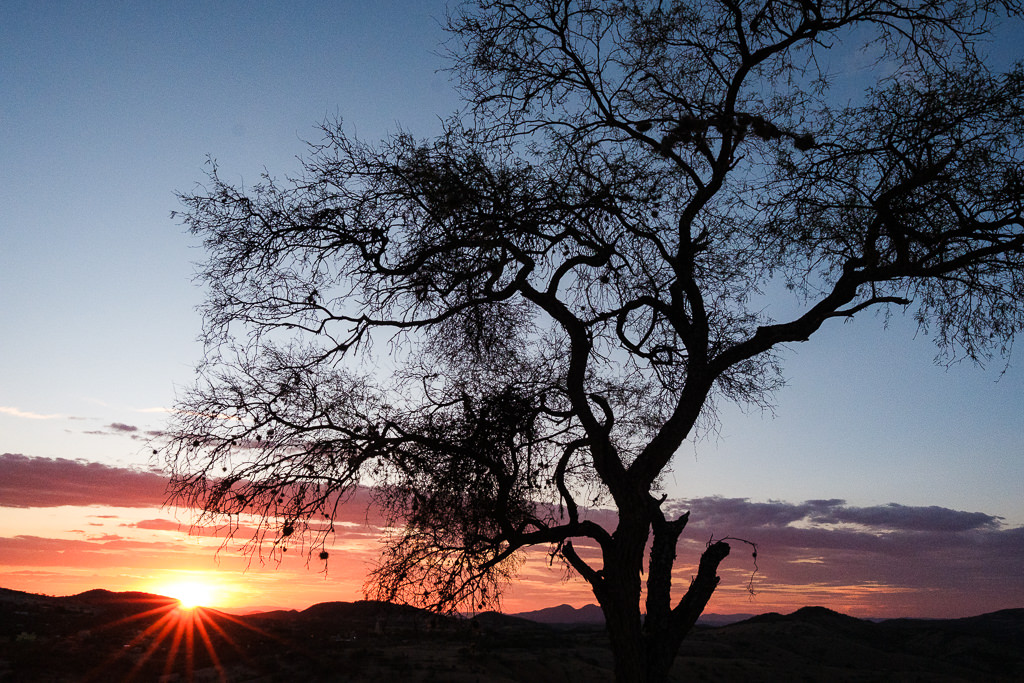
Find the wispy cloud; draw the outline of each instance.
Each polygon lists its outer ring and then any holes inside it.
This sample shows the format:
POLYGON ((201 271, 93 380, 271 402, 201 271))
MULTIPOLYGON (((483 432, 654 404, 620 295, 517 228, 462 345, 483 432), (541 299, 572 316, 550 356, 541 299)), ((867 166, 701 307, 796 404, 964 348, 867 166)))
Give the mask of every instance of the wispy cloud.
MULTIPOLYGON (((165 518, 154 518, 132 523, 120 524, 121 527, 148 531, 173 532, 193 538, 204 538, 225 539, 227 530, 224 526, 213 524, 191 524, 165 518)), ((257 533, 258 529, 254 526, 249 526, 241 524, 236 524, 231 526, 230 532, 233 538, 243 542, 257 533)), ((378 532, 375 537, 380 537, 378 532)))
POLYGON ((18 407, 0 406, 0 413, 9 415, 20 418, 26 419, 41 420, 58 419, 64 417, 62 414, 43 414, 20 410, 18 407))
POLYGON ((138 426, 117 422, 113 422, 104 426, 100 429, 86 431, 82 432, 87 435, 99 435, 103 436, 120 435, 127 435, 134 439, 146 438, 160 434, 160 432, 144 432, 148 437, 143 437, 138 426))
POLYGON ((0 554, 3 565, 27 567, 66 567, 78 569, 86 567, 111 567, 158 568, 165 565, 178 554, 198 552, 199 548, 191 548, 181 540, 151 541, 137 540, 115 537, 108 539, 98 538, 77 540, 41 537, 35 535, 26 534, 10 537, 0 537, 0 554))

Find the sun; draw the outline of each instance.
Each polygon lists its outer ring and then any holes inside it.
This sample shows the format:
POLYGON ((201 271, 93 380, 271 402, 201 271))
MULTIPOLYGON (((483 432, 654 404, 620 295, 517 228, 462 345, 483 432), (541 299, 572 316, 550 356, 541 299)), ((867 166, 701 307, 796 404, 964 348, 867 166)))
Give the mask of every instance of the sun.
POLYGON ((112 625, 133 623, 134 636, 120 648, 115 648, 113 655, 98 663, 87 678, 91 680, 156 680, 156 676, 147 675, 163 668, 164 678, 169 675, 191 681, 197 678, 200 670, 207 674, 212 666, 219 681, 229 680, 218 650, 224 646, 237 653, 244 653, 244 648, 235 638, 244 631, 254 632, 262 639, 276 639, 272 635, 231 615, 206 607, 225 598, 216 580, 205 581, 192 576, 191 580, 174 580, 152 584, 150 590, 159 596, 142 593, 139 602, 141 611, 124 617, 118 616, 112 625), (174 598, 179 604, 156 598, 160 596, 174 598))
POLYGON ((199 582, 181 582, 167 585, 160 593, 178 600, 182 609, 192 609, 198 607, 210 606, 214 602, 215 592, 211 585, 199 582))

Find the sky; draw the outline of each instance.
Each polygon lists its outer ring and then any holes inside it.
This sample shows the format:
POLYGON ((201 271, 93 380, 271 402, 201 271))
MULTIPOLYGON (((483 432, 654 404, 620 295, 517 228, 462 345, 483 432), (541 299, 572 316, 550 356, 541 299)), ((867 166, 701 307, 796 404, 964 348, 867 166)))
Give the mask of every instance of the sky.
MULTIPOLYGON (((164 507, 164 475, 152 469, 147 441, 163 427, 177 394, 190 384, 201 355, 199 305, 204 293, 191 280, 203 251, 169 214, 179 207, 175 196, 201 183, 209 157, 229 182, 253 183, 264 169, 279 177, 294 171, 319 122, 340 116, 349 132, 371 142, 401 129, 428 138, 460 104, 441 54, 445 2, 381 0, 374 3, 336 2, 247 3, 7 2, 0 4, 0 386, 0 587, 62 595, 97 588, 159 591, 187 581, 213 585, 216 605, 304 607, 319 601, 359 599, 383 524, 375 511, 354 506, 326 567, 295 552, 280 562, 247 555, 214 528, 193 527, 190 511, 164 507)), ((679 507, 693 511, 677 574, 684 587, 707 538, 731 536, 758 543, 756 567, 747 546, 736 542, 708 611, 722 613, 788 611, 813 603, 860 616, 962 616, 1024 605, 1024 357, 1019 353, 986 365, 935 366, 936 347, 907 320, 870 317, 830 324, 808 342, 792 346, 784 354, 787 382, 771 415, 724 407, 718 431, 682 449, 664 483, 679 507)), ((564 578, 541 551, 531 556, 504 604, 508 611, 594 602, 584 583, 564 578)), ((1000 59, 1017 59, 1019 42, 1000 43, 1000 59)))

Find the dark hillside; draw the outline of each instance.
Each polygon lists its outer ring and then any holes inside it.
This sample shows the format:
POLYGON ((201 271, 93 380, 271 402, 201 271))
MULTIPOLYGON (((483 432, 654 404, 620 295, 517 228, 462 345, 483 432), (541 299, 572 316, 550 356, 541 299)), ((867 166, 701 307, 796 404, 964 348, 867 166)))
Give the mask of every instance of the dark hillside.
POLYGON ((891 620, 878 623, 858 619, 820 607, 806 607, 787 615, 771 613, 719 628, 699 630, 683 644, 684 666, 699 680, 713 680, 713 672, 727 680, 771 681, 790 680, 795 671, 809 681, 1024 681, 1024 647, 1020 647, 1024 618, 1024 610, 1009 610, 966 619, 944 620, 891 620))
MULTIPOLYGON (((238 617, 207 609, 178 611, 174 600, 156 595, 95 590, 71 597, 51 597, 0 589, 0 681, 150 681, 161 680, 291 681, 364 681, 399 680, 403 683, 497 681, 539 683, 612 681, 610 650, 602 627, 585 624, 551 626, 510 615, 484 613, 469 619, 436 616, 408 606, 366 601, 323 603, 302 611, 281 610, 238 617)), ((1024 610, 1017 609, 955 620, 900 619, 874 623, 818 607, 787 614, 766 614, 723 627, 698 627, 684 645, 672 677, 679 681, 1024 681, 1024 610)), ((565 614, 558 607, 548 614, 565 614)))

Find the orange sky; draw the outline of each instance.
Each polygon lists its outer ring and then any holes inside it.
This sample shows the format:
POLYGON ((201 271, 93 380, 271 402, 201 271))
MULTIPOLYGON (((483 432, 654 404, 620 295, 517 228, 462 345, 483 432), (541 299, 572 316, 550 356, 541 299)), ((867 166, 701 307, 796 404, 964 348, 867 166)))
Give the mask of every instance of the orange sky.
MULTIPOLYGON (((247 536, 223 545, 223 535, 215 528, 191 529, 190 511, 162 508, 164 479, 159 473, 88 462, 0 454, 0 587, 62 596, 96 588, 172 593, 176 584, 191 582, 209 586, 211 606, 226 608, 269 607, 301 608, 323 601, 361 599, 364 579, 375 558, 381 532, 378 519, 359 502, 351 504, 331 545, 328 566, 294 546, 281 557, 247 555, 239 549, 247 536)), ((947 617, 966 616, 1024 604, 1024 582, 1019 571, 1024 555, 1024 528, 1007 527, 993 516, 934 507, 883 506, 854 508, 834 499, 797 504, 716 498, 688 501, 693 513, 685 540, 681 543, 676 588, 685 588, 704 543, 711 537, 734 536, 758 541, 757 572, 753 574, 754 597, 746 590, 755 566, 749 545, 733 541, 733 553, 721 569, 722 582, 707 611, 717 613, 789 612, 805 605, 822 605, 851 615, 866 617, 924 616, 947 617)), ((578 579, 567 580, 560 565, 549 566, 543 548, 531 554, 505 600, 504 611, 515 612, 568 603, 578 607, 594 601, 586 585, 578 579)), ((608 513, 590 511, 599 520, 608 513)))

